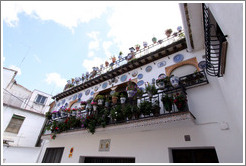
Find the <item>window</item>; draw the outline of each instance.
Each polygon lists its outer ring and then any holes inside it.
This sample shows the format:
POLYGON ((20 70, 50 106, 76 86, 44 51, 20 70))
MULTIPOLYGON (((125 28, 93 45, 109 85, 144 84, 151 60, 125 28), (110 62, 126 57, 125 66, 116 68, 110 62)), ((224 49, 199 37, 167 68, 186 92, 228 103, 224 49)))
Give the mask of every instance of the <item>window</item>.
POLYGON ((79 162, 82 163, 135 163, 135 158, 131 158, 119 157, 80 157, 80 158, 79 162))
POLYGON ((219 162, 217 156, 215 149, 214 148, 212 149, 174 149, 172 150, 173 160, 174 163, 217 163, 219 162))
POLYGON ((18 134, 18 133, 25 118, 25 117, 20 116, 16 115, 13 115, 11 120, 5 131, 8 132, 14 133, 18 134))
POLYGON ((62 154, 63 156, 64 147, 60 148, 47 148, 43 158, 42 163, 59 163, 61 162, 62 154))
POLYGON ((47 97, 37 94, 39 95, 36 97, 35 103, 44 105, 47 98, 47 97))

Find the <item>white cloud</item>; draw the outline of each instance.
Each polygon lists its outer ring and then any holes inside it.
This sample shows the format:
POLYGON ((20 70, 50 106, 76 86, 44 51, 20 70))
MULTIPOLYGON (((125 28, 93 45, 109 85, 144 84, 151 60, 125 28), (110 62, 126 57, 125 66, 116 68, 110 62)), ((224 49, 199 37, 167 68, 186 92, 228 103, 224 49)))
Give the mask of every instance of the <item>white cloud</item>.
POLYGON ((92 51, 91 50, 88 54, 88 57, 93 57, 94 56, 94 52, 92 51))
POLYGON ((85 59, 82 63, 83 67, 85 67, 88 72, 91 72, 92 71, 92 67, 100 67, 101 64, 104 64, 105 61, 106 60, 98 57, 93 57, 93 59, 85 59))
POLYGON ((109 58, 113 55, 112 54, 109 50, 109 49, 112 45, 113 43, 110 41, 105 41, 104 43, 103 41, 103 46, 105 55, 109 58))
POLYGON ((35 54, 33 56, 38 63, 41 63, 41 61, 39 57, 35 54))
POLYGON ((59 87, 63 88, 66 84, 67 83, 66 79, 62 78, 61 78, 60 74, 53 72, 54 73, 50 73, 46 74, 46 77, 45 82, 49 84, 53 84, 52 83, 56 85, 58 87, 59 87))
POLYGON ((1 6, 3 16, 3 20, 10 26, 16 26, 18 22, 18 14, 23 12, 36 18, 40 18, 42 20, 52 20, 57 23, 72 29, 78 25, 78 23, 85 23, 91 20, 96 18, 100 18, 101 14, 106 11, 106 7, 109 6, 104 2, 92 2, 86 1, 82 2, 76 1, 58 1, 60 2, 52 1, 29 1, 31 2, 25 1, 17 2, 9 1, 1 2, 2 8, 1 6))
POLYGON ((98 39, 99 32, 93 31, 89 33, 87 33, 87 37, 88 36, 94 40, 92 41, 90 41, 89 45, 89 49, 92 50, 94 49, 97 50, 99 49, 99 37, 98 39))
POLYGON ((17 71, 17 75, 21 75, 21 69, 19 67, 12 65, 10 66, 9 67, 9 68, 17 71))

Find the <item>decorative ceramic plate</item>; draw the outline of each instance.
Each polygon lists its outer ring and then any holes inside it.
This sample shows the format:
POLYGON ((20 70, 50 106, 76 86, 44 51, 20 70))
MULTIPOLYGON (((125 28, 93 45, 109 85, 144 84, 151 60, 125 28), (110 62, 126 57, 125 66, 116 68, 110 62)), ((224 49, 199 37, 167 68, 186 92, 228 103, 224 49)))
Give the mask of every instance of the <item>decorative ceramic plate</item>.
POLYGON ((77 96, 77 95, 76 93, 73 97, 73 100, 76 100, 77 96))
POLYGON ((112 94, 116 92, 114 91, 113 89, 110 93, 110 95, 114 95, 112 94))
POLYGON ((98 86, 95 86, 94 89, 96 92, 98 90, 98 86))
POLYGON ((94 91, 90 91, 92 92, 89 94, 94 95, 94 91))
POLYGON ((162 61, 162 62, 157 63, 158 68, 162 67, 166 65, 166 61, 162 61))
POLYGON ((142 87, 138 88, 144 92, 146 90, 142 87))
POLYGON ((86 90, 85 94, 86 96, 89 95, 90 91, 89 89, 87 90, 86 90))
POLYGON ((145 69, 146 72, 150 72, 152 69, 152 67, 151 66, 147 66, 145 69))
POLYGON ((142 86, 144 83, 144 81, 142 80, 140 81, 138 81, 137 84, 138 86, 142 86))
POLYGON ((133 70, 132 76, 135 77, 137 76, 138 72, 136 69, 134 72, 133 70))
POLYGON ((66 103, 65 102, 65 98, 63 101, 62 99, 62 104, 66 103))
POLYGON ((107 87, 108 83, 106 82, 105 81, 102 85, 102 88, 105 89, 107 87))
POLYGON ((138 74, 138 79, 142 79, 143 78, 143 74, 138 74))
POLYGON ((173 61, 176 63, 181 62, 184 58, 185 57, 181 54, 178 54, 173 57, 173 61))
POLYGON ((60 104, 60 103, 58 103, 57 105, 59 108, 60 104))
POLYGON ((122 75, 120 79, 122 81, 120 82, 124 82, 127 78, 127 75, 122 75))
POLYGON ((82 97, 82 93, 79 93, 78 98, 80 99, 82 97))
POLYGON ((201 69, 205 69, 206 67, 206 61, 201 61, 200 63, 199 61, 198 67, 201 69))
POLYGON ((68 105, 68 103, 66 103, 65 106, 66 108, 68 105))

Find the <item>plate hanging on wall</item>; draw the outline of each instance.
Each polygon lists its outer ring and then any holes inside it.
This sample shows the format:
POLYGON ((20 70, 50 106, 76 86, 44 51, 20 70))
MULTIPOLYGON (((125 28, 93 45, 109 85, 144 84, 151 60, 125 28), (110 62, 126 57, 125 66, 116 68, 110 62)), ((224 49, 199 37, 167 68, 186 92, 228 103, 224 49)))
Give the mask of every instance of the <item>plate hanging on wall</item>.
POLYGON ((145 69, 146 72, 150 72, 152 70, 152 66, 147 66, 145 69))
POLYGON ((137 70, 133 71, 132 76, 132 77, 136 77, 138 73, 138 71, 137 70))
POLYGON ((73 100, 76 100, 77 96, 77 95, 76 93, 73 97, 73 100))
POLYGON ((65 102, 65 98, 63 101, 62 99, 62 104, 66 103, 65 102))
POLYGON ((80 99, 82 97, 82 93, 79 93, 78 98, 80 99))
POLYGON ((199 68, 204 70, 206 67, 206 61, 202 61, 200 62, 199 62, 198 66, 199 68))
POLYGON ((144 83, 144 81, 142 80, 140 81, 138 81, 137 84, 138 86, 142 86, 144 83))
POLYGON ((98 90, 98 86, 95 86, 94 90, 97 91, 98 90))
POLYGON ((181 62, 184 58, 185 57, 181 54, 178 54, 173 57, 173 61, 176 63, 181 62))
POLYGON ((89 89, 87 90, 86 90, 85 94, 86 96, 89 95, 90 91, 89 89))
POLYGON ((94 95, 94 91, 91 91, 91 95, 94 95))
POLYGON ((105 89, 107 86, 107 82, 105 82, 102 84, 102 88, 105 89))
POLYGON ((157 63, 158 68, 162 67, 166 65, 166 61, 162 61, 162 62, 157 63))
POLYGON ((127 75, 122 75, 120 79, 122 81, 120 82, 124 82, 127 78, 127 75))
POLYGON ((143 78, 143 74, 138 74, 138 79, 142 79, 143 78))

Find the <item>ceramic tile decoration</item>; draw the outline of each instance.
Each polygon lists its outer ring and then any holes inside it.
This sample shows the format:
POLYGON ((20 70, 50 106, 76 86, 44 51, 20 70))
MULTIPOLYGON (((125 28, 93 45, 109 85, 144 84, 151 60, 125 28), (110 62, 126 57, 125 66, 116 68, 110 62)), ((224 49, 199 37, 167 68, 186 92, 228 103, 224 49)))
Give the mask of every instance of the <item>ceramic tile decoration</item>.
POLYGON ((127 75, 122 75, 120 79, 122 81, 120 82, 124 82, 127 78, 127 75))
POLYGON ((102 88, 105 89, 107 87, 108 83, 106 82, 105 81, 102 85, 102 88))
POLYGON ((138 86, 142 86, 144 83, 144 81, 142 80, 140 81, 138 81, 137 84, 138 86))
POLYGON ((80 99, 82 97, 82 93, 79 93, 78 98, 80 99))
POLYGON ((184 58, 185 57, 181 54, 178 54, 173 57, 173 61, 176 63, 181 62, 184 58))
POLYGON ((132 77, 136 77, 138 73, 138 71, 137 70, 133 71, 132 76, 132 77))
POLYGON ((85 94, 86 96, 89 95, 90 91, 89 89, 87 90, 86 90, 85 94))
POLYGON ((152 66, 147 66, 145 69, 146 72, 150 72, 152 70, 152 66))
POLYGON ((112 94, 116 92, 114 91, 113 89, 110 93, 110 95, 114 95, 112 94))
POLYGON ((73 97, 73 100, 76 100, 77 96, 77 95, 76 93, 73 97))
POLYGON ((158 68, 162 67, 166 65, 166 61, 162 61, 162 62, 157 63, 158 68))
POLYGON ((136 78, 141 79, 143 78, 143 74, 138 74, 138 77, 136 78))
POLYGON ((94 95, 94 91, 91 91, 90 95, 94 95))
POLYGON ((206 61, 200 61, 198 65, 199 68, 204 70, 206 67, 206 61))

